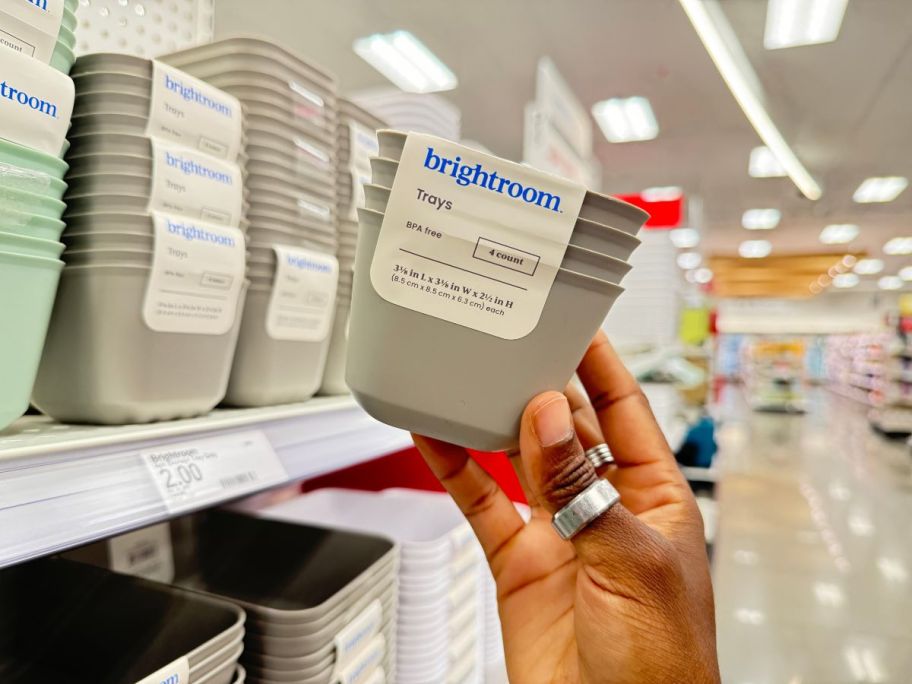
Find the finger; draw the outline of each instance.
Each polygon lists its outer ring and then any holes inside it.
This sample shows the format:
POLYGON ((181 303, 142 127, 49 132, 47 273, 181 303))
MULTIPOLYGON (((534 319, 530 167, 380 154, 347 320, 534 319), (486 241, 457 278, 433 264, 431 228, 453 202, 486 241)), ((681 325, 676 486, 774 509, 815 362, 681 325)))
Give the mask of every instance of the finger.
POLYGON ((525 523, 513 504, 496 482, 463 448, 419 435, 412 435, 415 444, 433 473, 451 496, 472 527, 493 569, 498 555, 524 527, 525 523))
POLYGON ((526 478, 525 471, 522 466, 521 456, 518 449, 513 451, 507 452, 508 459, 516 475, 521 488, 528 504, 530 508, 534 509, 540 506, 534 493, 528 485, 526 478))
MULTIPOLYGON (((587 455, 591 449, 607 443, 600 427, 596 413, 585 393, 575 383, 569 383, 563 392, 568 400, 571 410, 577 435, 587 455)), ((607 476, 616 469, 612 456, 610 462, 594 465, 599 476, 607 476)))
POLYGON ((574 422, 577 435, 584 449, 589 449, 605 442, 596 414, 587 396, 575 384, 571 383, 565 388, 564 393, 568 400, 574 422))
MULTIPOLYGON (((598 476, 585 456, 581 445, 575 434, 569 403, 562 393, 548 391, 532 400, 523 414, 520 437, 522 459, 529 485, 544 508, 553 515, 597 480, 598 476)), ((672 547, 662 536, 642 523, 618 503, 589 524, 571 540, 580 559, 589 570, 589 576, 604 588, 609 584, 638 585, 649 579, 659 565, 674 564, 672 547)))
POLYGON ((623 364, 604 333, 599 330, 590 345, 578 369, 578 374, 592 402, 601 428, 618 466, 623 467, 647 465, 657 466, 656 471, 671 480, 680 479, 680 474, 667 442, 639 385, 623 364))

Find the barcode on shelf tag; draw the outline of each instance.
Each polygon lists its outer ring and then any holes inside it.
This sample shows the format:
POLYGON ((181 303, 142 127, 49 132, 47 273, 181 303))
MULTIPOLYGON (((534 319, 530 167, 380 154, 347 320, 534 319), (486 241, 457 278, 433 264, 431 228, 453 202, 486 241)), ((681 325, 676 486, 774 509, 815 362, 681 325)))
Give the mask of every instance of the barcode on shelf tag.
POLYGON ((190 680, 190 669, 188 657, 182 657, 154 673, 136 683, 137 684, 188 684, 190 680))
POLYGON ((266 436, 261 431, 251 430, 211 438, 171 444, 141 451, 140 456, 151 476, 169 512, 173 514, 182 513, 260 490, 287 481, 288 475, 266 436))

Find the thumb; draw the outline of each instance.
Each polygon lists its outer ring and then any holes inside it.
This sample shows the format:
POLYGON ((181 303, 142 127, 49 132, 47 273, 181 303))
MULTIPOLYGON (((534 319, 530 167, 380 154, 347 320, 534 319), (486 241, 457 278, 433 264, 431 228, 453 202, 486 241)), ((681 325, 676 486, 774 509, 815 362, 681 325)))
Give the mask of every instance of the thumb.
MULTIPOLYGON (((646 590, 650 592, 676 583, 670 581, 677 572, 678 561, 671 544, 657 532, 644 524, 624 508, 621 501, 580 531, 572 540, 578 556, 591 577, 606 590, 624 592, 646 590)), ((575 432, 572 414, 566 397, 558 392, 547 392, 531 400, 523 415, 520 436, 521 457, 529 487, 543 507, 553 515, 598 479, 598 474, 587 458, 575 432)))

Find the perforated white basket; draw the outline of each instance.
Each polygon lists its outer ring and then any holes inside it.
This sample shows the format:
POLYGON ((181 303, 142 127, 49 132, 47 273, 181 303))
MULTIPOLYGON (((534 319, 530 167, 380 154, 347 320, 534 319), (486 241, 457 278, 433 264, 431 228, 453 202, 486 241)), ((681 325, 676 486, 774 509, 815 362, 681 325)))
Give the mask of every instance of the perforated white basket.
POLYGON ((152 57, 211 41, 213 37, 214 21, 214 0, 80 0, 77 12, 76 55, 98 52, 115 52, 132 54, 144 57, 152 57))

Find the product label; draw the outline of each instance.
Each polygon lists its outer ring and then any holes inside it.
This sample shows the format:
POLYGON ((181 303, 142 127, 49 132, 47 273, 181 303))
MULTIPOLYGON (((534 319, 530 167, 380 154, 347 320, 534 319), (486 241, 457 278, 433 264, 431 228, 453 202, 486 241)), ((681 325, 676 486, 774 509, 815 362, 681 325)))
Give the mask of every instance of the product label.
POLYGON ((286 482, 288 475, 266 436, 260 431, 253 430, 189 442, 177 443, 140 452, 140 456, 155 484, 169 513, 176 514, 200 508, 286 482))
POLYGON ((0 45, 48 64, 54 52, 63 17, 64 0, 8 0, 0 10, 0 45))
POLYGON ((136 683, 137 684, 188 684, 190 680, 190 667, 188 657, 183 657, 170 664, 136 683))
POLYGON ((352 187, 352 199, 347 216, 349 220, 358 221, 357 208, 365 206, 365 201, 363 185, 371 181, 370 157, 379 156, 379 142, 375 131, 366 127, 355 121, 346 121, 349 128, 349 144, 350 156, 348 166, 348 170, 351 175, 352 187))
POLYGON ((150 329, 160 332, 219 335, 227 333, 234 324, 245 273, 245 238, 238 228, 197 222, 156 212, 154 216, 154 252, 142 317, 150 329))
POLYGON ((174 580, 174 564, 169 525, 164 523, 115 537, 109 540, 108 549, 110 560, 110 569, 116 572, 145 578, 154 581, 169 583, 174 580))
POLYGON ((409 134, 395 179, 371 267, 371 282, 379 295, 394 304, 504 339, 518 339, 530 333, 537 325, 570 238, 586 190, 583 186, 425 134, 409 134))
POLYGON ((75 95, 73 82, 70 78, 41 62, 15 50, 0 49, 0 137, 53 156, 60 156, 71 119, 75 95))
POLYGON ((331 329, 339 270, 338 262, 334 256, 299 248, 274 244, 277 266, 266 322, 267 333, 272 339, 317 342, 324 340, 331 329))
POLYGON ((236 161, 241 146, 242 130, 242 112, 240 102, 232 96, 175 68, 153 60, 153 86, 148 128, 146 134, 150 137, 161 137, 219 158, 236 161))
POLYGON ((342 669, 353 660, 380 630, 383 618, 382 606, 379 600, 374 599, 365 609, 346 626, 340 630, 334 639, 337 671, 342 669))
POLYGON ((241 171, 235 163, 219 159, 206 154, 152 138, 153 158, 153 175, 149 211, 161 211, 224 225, 236 225, 240 222, 243 203, 243 183, 241 171))
POLYGON ((333 681, 339 684, 365 684, 372 677, 375 670, 380 667, 386 652, 386 646, 385 639, 382 634, 377 634, 349 666, 341 669, 336 675, 333 681))

